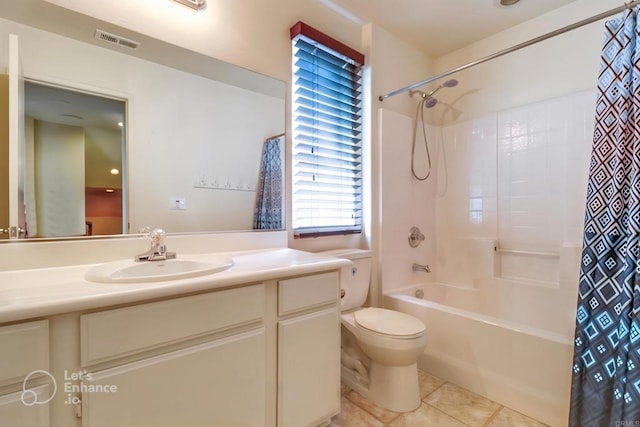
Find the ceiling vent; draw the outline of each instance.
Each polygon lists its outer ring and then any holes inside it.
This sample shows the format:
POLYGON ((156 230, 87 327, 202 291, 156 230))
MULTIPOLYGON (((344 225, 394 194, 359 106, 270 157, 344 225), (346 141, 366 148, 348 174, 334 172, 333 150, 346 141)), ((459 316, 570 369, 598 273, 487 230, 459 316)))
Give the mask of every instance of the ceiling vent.
POLYGON ((96 39, 104 41, 121 46, 132 49, 137 49, 141 43, 136 41, 132 40, 98 29, 96 29, 94 36, 96 39))

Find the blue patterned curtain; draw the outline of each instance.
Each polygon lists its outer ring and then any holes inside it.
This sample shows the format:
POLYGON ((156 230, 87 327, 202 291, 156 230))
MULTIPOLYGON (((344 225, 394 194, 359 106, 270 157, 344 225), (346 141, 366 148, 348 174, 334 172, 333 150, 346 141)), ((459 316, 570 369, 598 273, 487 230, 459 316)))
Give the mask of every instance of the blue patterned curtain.
POLYGON ((280 143, 280 137, 276 137, 265 141, 263 149, 261 165, 256 197, 256 202, 253 229, 282 229, 282 163, 280 143))
POLYGON ((584 241, 578 299, 571 398, 570 427, 611 426, 636 426, 640 421, 640 326, 634 314, 640 310, 640 97, 639 89, 640 61, 639 30, 636 10, 628 10, 623 17, 606 23, 606 38, 602 52, 595 126, 587 195, 584 241))

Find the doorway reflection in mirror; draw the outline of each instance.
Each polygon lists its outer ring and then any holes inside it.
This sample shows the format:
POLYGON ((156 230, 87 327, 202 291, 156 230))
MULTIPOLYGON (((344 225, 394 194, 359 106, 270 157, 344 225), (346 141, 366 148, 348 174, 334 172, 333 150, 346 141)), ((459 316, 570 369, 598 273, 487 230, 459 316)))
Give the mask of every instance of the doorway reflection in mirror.
POLYGON ((124 199, 123 188, 125 141, 125 101, 27 80, 25 84, 25 127, 24 192, 25 196, 26 232, 28 237, 48 237, 121 234, 127 231, 123 213, 124 199))

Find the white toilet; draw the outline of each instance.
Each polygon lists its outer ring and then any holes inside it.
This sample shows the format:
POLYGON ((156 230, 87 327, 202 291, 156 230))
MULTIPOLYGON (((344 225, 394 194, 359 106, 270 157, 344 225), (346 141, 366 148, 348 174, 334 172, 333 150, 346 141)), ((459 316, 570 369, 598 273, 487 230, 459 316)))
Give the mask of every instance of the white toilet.
POLYGON ((355 265, 341 268, 341 285, 343 296, 341 305, 342 315, 342 381, 383 408, 399 412, 407 412, 416 409, 421 403, 418 381, 417 360, 426 347, 426 329, 422 321, 410 315, 390 310, 378 308, 363 308, 369 290, 371 267, 371 250, 344 249, 324 252, 322 254, 351 260, 355 265))

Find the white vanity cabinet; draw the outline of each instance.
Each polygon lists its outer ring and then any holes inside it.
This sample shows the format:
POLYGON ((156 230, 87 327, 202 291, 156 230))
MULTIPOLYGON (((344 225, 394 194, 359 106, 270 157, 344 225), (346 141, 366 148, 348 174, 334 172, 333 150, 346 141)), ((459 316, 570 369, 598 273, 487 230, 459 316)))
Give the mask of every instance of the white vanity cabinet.
POLYGON ((49 403, 52 389, 55 385, 49 375, 49 332, 47 320, 41 320, 0 327, 0 426, 25 427, 49 427, 49 403))
MULTIPOLYGON (((256 272, 224 281, 223 276, 212 276, 211 282, 187 280, 170 285, 183 288, 171 294, 123 301, 118 297, 107 303, 66 311, 59 310, 41 320, 14 322, 10 318, 0 329, 0 426, 25 427, 125 427, 142 426, 165 427, 314 427, 327 421, 340 410, 340 341, 339 278, 337 262, 322 260, 300 253, 283 252, 279 274, 256 272)), ((127 291, 148 284, 124 284, 96 290, 98 301, 102 293, 127 291)), ((81 289, 79 302, 86 297, 86 289, 81 289)), ((79 285, 94 286, 83 282, 72 282, 79 285)))
POLYGON ((339 284, 338 273, 334 272, 278 281, 278 427, 294 427, 315 426, 329 419, 340 411, 340 337, 339 284))
POLYGON ((267 426, 267 404, 265 312, 265 286, 260 284, 85 315, 81 316, 81 361, 84 374, 81 379, 82 425, 87 427, 112 426, 267 426))

